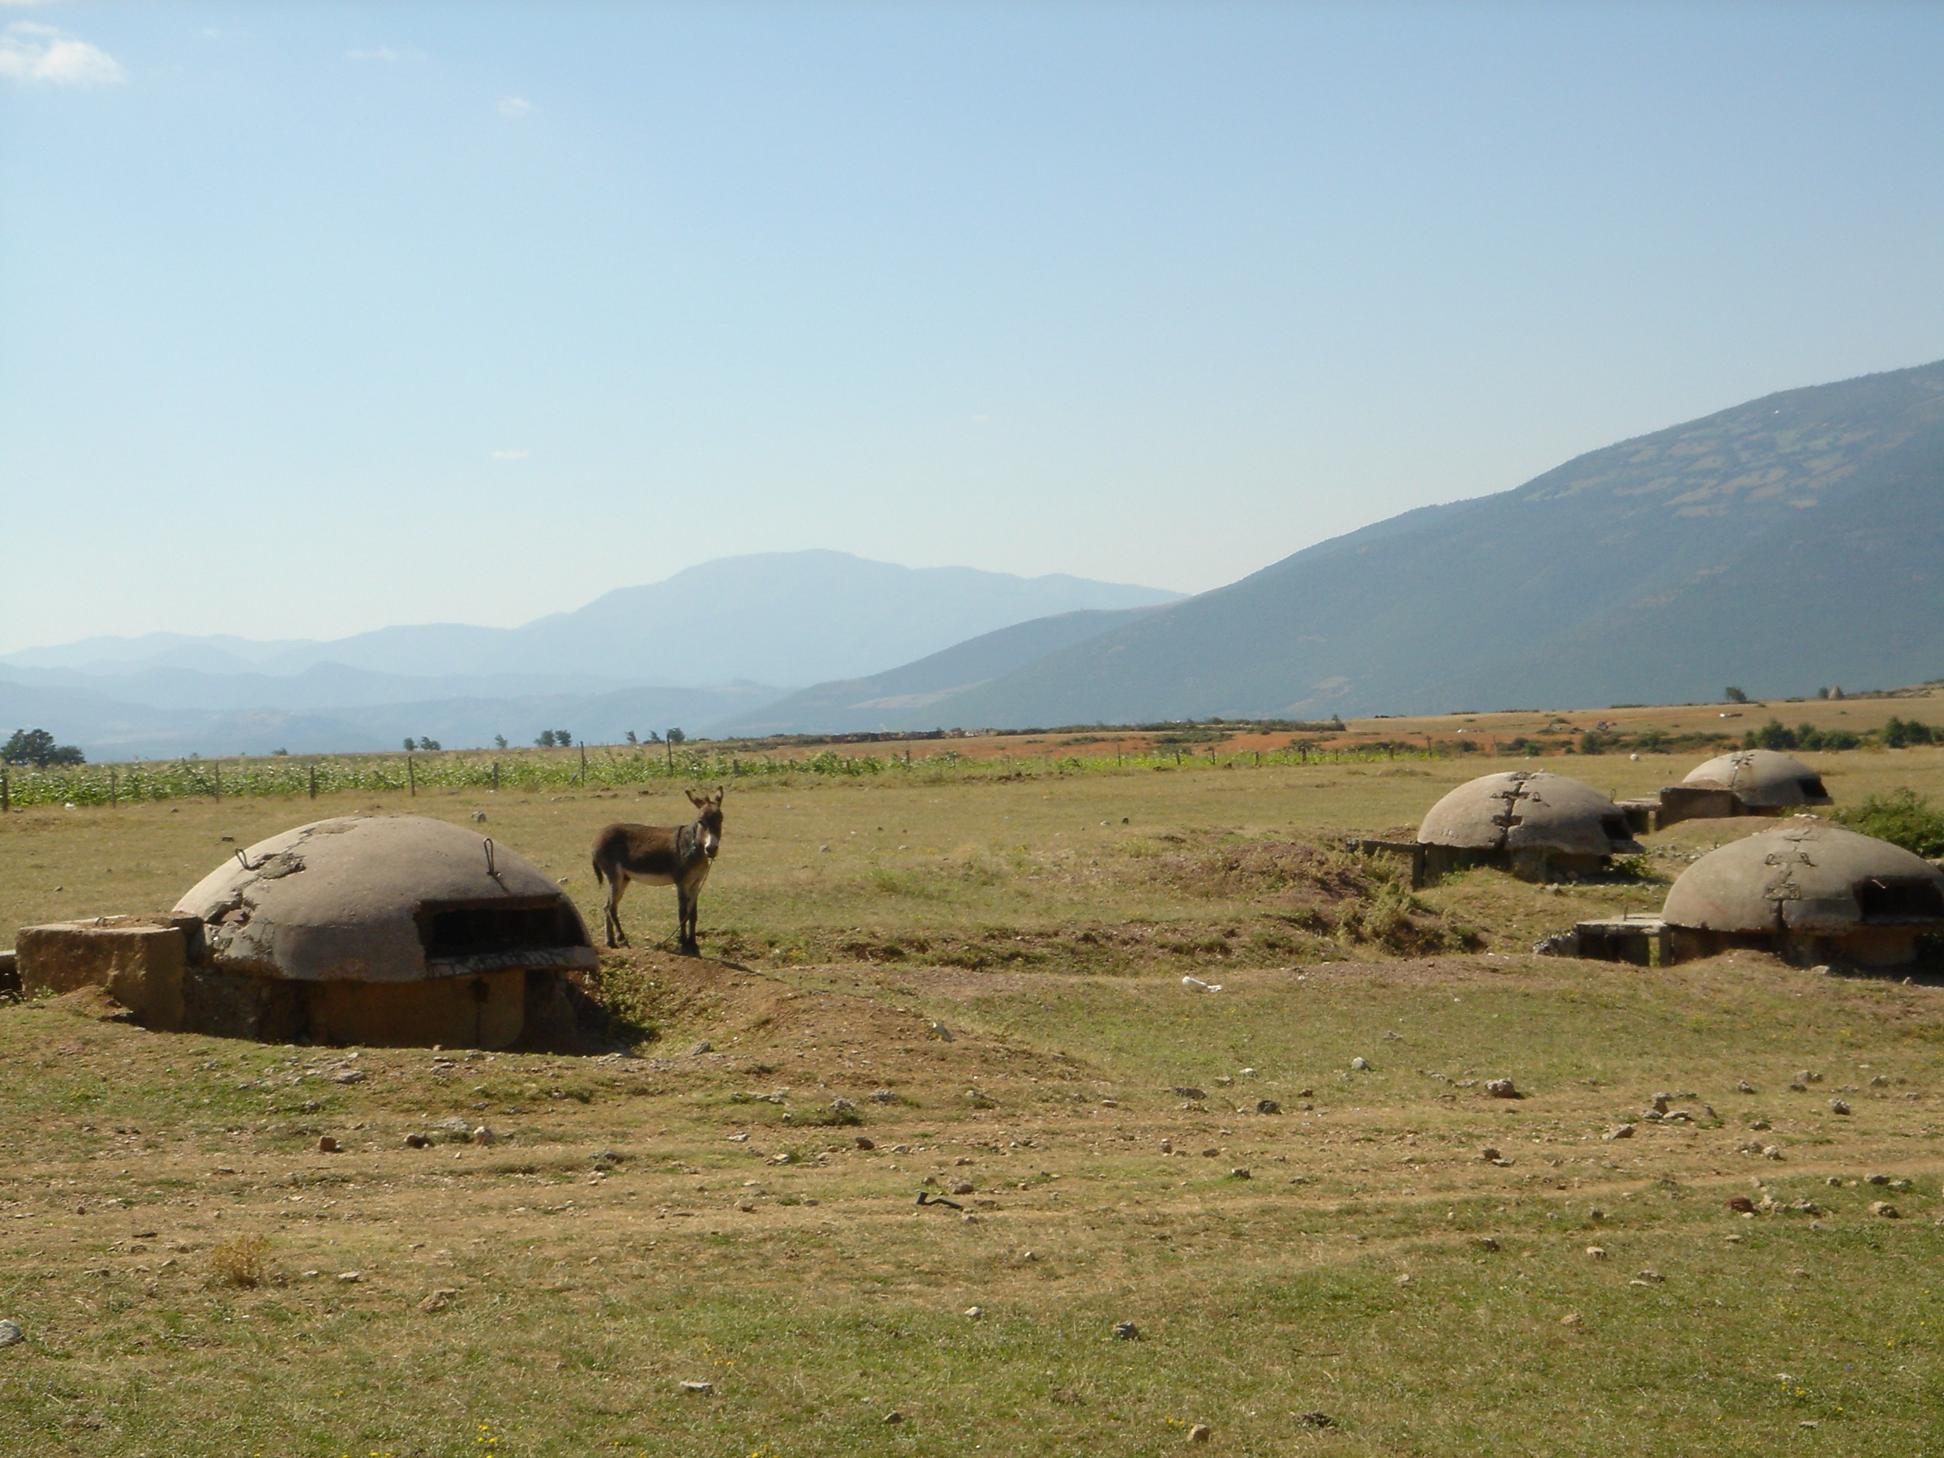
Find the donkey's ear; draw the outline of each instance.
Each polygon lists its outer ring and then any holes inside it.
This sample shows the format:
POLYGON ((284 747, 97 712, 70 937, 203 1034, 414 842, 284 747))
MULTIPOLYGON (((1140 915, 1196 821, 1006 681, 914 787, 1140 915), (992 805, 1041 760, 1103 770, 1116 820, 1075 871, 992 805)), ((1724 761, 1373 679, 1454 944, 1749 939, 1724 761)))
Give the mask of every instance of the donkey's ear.
POLYGON ((707 802, 706 797, 700 795, 695 791, 691 789, 684 791, 692 804, 698 808, 703 807, 707 802))
POLYGON ((714 804, 719 808, 723 802, 724 790, 722 786, 719 785, 712 798, 714 804))

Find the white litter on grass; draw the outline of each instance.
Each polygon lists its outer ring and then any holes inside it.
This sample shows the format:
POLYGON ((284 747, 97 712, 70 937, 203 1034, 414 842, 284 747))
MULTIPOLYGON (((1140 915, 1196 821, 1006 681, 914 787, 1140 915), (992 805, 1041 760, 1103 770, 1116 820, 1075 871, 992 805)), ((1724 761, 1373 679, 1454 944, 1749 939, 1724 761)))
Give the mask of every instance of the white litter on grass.
POLYGON ((1222 990, 1222 984, 1212 984, 1190 975, 1184 975, 1182 979, 1182 985, 1210 992, 1218 992, 1222 990))

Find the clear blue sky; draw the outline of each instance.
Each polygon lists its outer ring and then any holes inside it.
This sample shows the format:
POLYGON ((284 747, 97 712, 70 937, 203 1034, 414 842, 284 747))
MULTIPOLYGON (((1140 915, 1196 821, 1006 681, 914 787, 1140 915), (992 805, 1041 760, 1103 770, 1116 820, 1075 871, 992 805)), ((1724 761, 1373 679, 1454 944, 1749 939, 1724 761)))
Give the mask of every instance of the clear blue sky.
POLYGON ((1925 4, 513 4, 3 3, 0 13, 0 649, 148 629, 324 637, 400 621, 521 622, 719 555, 824 545, 889 560, 1210 588, 1326 537, 1413 506, 1506 489, 1574 454, 1770 391, 1944 357, 1944 6, 1925 4))

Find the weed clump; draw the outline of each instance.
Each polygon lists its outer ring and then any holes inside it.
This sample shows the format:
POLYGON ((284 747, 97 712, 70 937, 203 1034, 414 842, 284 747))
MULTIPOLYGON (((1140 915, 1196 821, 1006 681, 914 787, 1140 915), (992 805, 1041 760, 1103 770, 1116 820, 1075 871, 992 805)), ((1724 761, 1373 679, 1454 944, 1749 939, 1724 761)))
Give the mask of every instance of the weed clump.
POLYGON ((211 1249, 209 1258, 212 1284, 225 1288, 246 1289, 258 1287, 267 1279, 268 1240, 264 1236, 251 1234, 237 1237, 219 1243, 211 1249))

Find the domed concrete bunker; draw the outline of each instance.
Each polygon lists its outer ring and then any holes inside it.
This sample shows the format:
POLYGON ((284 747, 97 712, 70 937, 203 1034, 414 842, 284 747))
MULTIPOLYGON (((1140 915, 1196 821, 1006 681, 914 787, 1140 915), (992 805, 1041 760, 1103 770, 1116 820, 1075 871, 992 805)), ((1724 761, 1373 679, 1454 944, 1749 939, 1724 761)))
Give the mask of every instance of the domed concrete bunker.
POLYGON ((1482 776, 1454 789, 1437 802, 1423 819, 1418 836, 1426 879, 1466 866, 1485 864, 1503 866, 1526 879, 1543 879, 1560 874, 1587 874, 1605 869, 1613 855, 1641 853, 1624 812, 1608 797, 1574 779, 1544 771, 1513 771, 1482 776))
POLYGON ((1806 806, 1833 803, 1818 773, 1792 756, 1775 750, 1748 749, 1717 756, 1694 768, 1679 785, 1663 787, 1656 808, 1655 823, 1662 828, 1688 819, 1789 813, 1806 806))
POLYGON ((1662 913, 1672 960, 1708 955, 1732 947, 1761 947, 1797 962, 1846 962, 1862 965, 1896 965, 1914 960, 1922 938, 1944 932, 1944 873, 1911 852, 1885 841, 1817 821, 1807 820, 1720 846, 1687 868, 1669 890, 1662 913))
POLYGON ((1676 963, 1743 947, 1767 951, 1797 964, 1834 963, 1865 967, 1903 965, 1925 955, 1927 939, 1944 938, 1944 872, 1912 853, 1887 842, 1805 817, 1801 821, 1725 844, 1692 863, 1670 887, 1660 916, 1635 914, 1583 923, 1541 941, 1535 951, 1648 965, 1676 963))
POLYGON ((148 1026, 273 1040, 503 1047, 537 1034, 549 1041, 573 1028, 565 980, 599 965, 580 915, 558 886, 531 864, 471 830, 422 817, 351 816, 300 826, 242 850, 191 888, 167 918, 115 918, 21 931, 22 981, 60 990, 91 983, 103 986, 148 1026))

